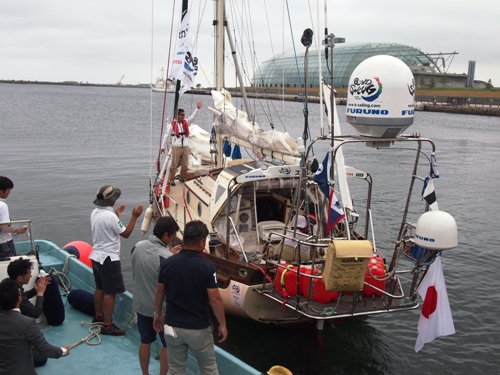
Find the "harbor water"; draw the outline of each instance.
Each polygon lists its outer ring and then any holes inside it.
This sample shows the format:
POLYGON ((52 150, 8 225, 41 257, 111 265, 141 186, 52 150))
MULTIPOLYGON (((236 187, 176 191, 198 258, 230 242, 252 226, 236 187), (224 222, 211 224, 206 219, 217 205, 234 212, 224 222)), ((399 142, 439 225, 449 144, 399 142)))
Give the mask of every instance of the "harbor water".
MULTIPOLYGON (((427 343, 419 353, 414 352, 420 310, 352 319, 325 328, 323 342, 318 341, 314 326, 282 328, 228 316, 229 337, 223 348, 263 372, 275 365, 286 366, 296 375, 341 374, 495 374, 500 367, 500 328, 497 322, 500 312, 498 285, 499 241, 493 238, 499 232, 500 202, 497 195, 500 148, 500 118, 493 117, 425 112, 416 112, 414 125, 406 132, 417 133, 435 140, 440 177, 435 183, 439 208, 455 216, 459 231, 459 247, 443 253, 443 265, 456 334, 427 343)), ((127 206, 122 218, 127 224, 132 207, 139 204, 148 205, 149 179, 159 143, 163 95, 143 89, 0 84, 0 174, 12 179, 15 186, 7 201, 12 220, 32 219, 36 238, 52 240, 62 247, 75 239, 91 243, 90 216, 96 191, 102 184, 111 184, 123 190, 119 202, 127 206)), ((364 147, 352 154, 344 150, 347 165, 370 171, 374 180, 374 201, 372 205, 378 246, 389 256, 404 204, 403 194, 409 183, 411 158, 402 157, 393 150, 382 150, 373 158, 374 150, 364 147)), ((282 130, 280 119, 264 117, 263 109, 271 108, 285 114, 287 129, 294 138, 302 134, 304 122, 302 103, 259 101, 251 99, 251 103, 258 115, 257 120, 264 129, 270 121, 278 130, 282 130)), ((205 104, 196 122, 207 130, 211 130, 212 116, 207 107, 212 105, 210 96, 187 95, 181 99, 181 106, 189 114, 200 99, 205 104)), ((138 222, 132 237, 122 240, 122 265, 127 287, 132 293, 130 250, 142 238, 138 222)), ((314 136, 319 134, 318 104, 309 104, 309 122, 314 136)), ((338 107, 342 132, 354 133, 345 120, 345 107, 338 107)), ((324 156, 324 150, 317 148, 318 160, 324 156)))

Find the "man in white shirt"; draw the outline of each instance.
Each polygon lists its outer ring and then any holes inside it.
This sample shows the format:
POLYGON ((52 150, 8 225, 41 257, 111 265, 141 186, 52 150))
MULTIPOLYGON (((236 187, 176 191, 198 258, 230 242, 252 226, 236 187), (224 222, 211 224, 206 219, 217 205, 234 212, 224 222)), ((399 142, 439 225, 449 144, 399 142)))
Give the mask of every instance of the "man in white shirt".
POLYGON ((184 183, 188 165, 188 160, 190 151, 189 142, 189 126, 196 118, 200 109, 202 108, 203 104, 200 100, 195 110, 189 118, 185 119, 185 111, 179 107, 176 118, 167 127, 162 144, 162 150, 164 150, 166 146, 172 147, 171 158, 171 165, 169 173, 169 180, 171 185, 176 186, 174 181, 179 162, 181 160, 181 167, 179 175, 179 181, 184 183))
POLYGON ((4 176, 0 176, 0 258, 16 255, 14 243, 12 238, 12 234, 16 235, 25 233, 27 229, 26 227, 21 227, 15 228, 10 225, 10 218, 8 206, 5 201, 5 200, 9 195, 14 186, 13 181, 4 176))
POLYGON ((96 198, 93 202, 97 206, 91 214, 91 223, 93 242, 93 250, 89 256, 92 263, 96 287, 94 294, 94 302, 96 314, 92 323, 103 323, 100 334, 119 336, 125 334, 125 330, 119 328, 112 322, 116 294, 126 292, 121 271, 120 254, 120 237, 128 238, 133 231, 137 219, 142 213, 144 205, 139 205, 132 210, 132 216, 128 225, 124 226, 119 218, 125 209, 125 205, 120 205, 113 213, 113 206, 121 194, 121 190, 105 184, 98 190, 96 198))

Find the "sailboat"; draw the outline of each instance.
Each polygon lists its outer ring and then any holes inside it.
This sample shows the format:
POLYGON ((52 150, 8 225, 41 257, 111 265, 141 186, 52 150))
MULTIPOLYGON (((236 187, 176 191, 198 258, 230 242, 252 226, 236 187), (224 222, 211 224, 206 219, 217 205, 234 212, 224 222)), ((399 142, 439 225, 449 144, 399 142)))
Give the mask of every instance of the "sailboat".
MULTIPOLYGON (((347 120, 356 131, 351 135, 341 134, 333 88, 333 75, 320 86, 328 114, 328 127, 312 140, 308 140, 308 123, 306 115, 303 136, 296 139, 275 130, 263 131, 248 112, 235 107, 231 96, 222 86, 222 72, 217 74, 216 88, 213 92, 214 136, 210 139, 216 167, 198 169, 189 173, 185 182, 170 186, 164 175, 169 157, 158 161, 159 169, 151 182, 150 201, 153 220, 166 215, 173 217, 182 229, 187 221, 202 220, 212 231, 204 256, 216 265, 219 287, 227 313, 265 323, 286 324, 314 322, 320 331, 326 322, 356 316, 407 311, 419 307, 417 288, 429 267, 442 252, 457 246, 457 230, 454 218, 429 201, 430 188, 425 189, 425 201, 417 192, 421 181, 429 187, 438 176, 435 157, 436 147, 432 140, 404 132, 413 122, 415 80, 405 64, 392 56, 377 56, 376 60, 364 61, 352 74, 347 107, 347 120), (371 202, 378 197, 373 191, 373 181, 370 172, 344 164, 344 149, 364 144, 364 151, 396 150, 411 144, 405 151, 416 150, 409 180, 397 179, 408 186, 404 209, 400 214, 393 212, 390 217, 400 215, 399 228, 390 247, 386 250, 375 236, 371 202), (254 158, 223 161, 224 141, 246 148, 254 158), (354 204, 348 189, 351 181, 363 182, 365 198, 354 204), (312 149, 323 142, 328 152, 321 162, 313 157, 312 149)), ((221 21, 215 21, 217 38, 216 51, 223 50, 224 27, 233 52, 235 50, 222 2, 218 0, 216 13, 221 21)), ((314 31, 306 28, 301 38, 306 62, 314 31)), ((333 67, 333 35, 325 33, 325 45, 329 50, 333 67)), ((307 71, 305 81, 305 105, 307 110, 307 71)), ((147 231, 149 221, 142 224, 147 231)), ((243 89, 243 103, 247 100, 243 89)))

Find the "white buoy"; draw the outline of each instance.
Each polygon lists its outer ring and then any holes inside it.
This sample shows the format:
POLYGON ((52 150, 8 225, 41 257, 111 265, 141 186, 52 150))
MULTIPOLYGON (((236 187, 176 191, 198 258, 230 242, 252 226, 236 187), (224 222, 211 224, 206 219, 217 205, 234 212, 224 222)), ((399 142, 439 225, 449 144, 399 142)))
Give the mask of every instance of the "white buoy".
POLYGON ((153 208, 151 204, 146 210, 144 216, 143 221, 141 226, 141 230, 143 237, 149 230, 153 214, 153 208))

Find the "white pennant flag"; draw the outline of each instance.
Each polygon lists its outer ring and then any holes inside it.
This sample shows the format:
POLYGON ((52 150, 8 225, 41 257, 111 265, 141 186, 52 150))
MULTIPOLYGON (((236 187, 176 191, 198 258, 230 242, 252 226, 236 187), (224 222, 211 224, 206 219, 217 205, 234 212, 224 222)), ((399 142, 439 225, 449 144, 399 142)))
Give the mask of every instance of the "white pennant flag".
POLYGON ((418 335, 415 347, 416 352, 423 348, 424 344, 433 341, 436 337, 450 335, 455 333, 454 325, 448 298, 441 262, 441 258, 439 255, 429 267, 425 276, 417 290, 424 301, 418 325, 418 335))
POLYGON ((190 27, 190 9, 188 9, 185 14, 182 20, 179 32, 179 35, 176 52, 172 64, 172 68, 168 78, 180 80, 183 86, 180 91, 180 95, 181 95, 192 87, 198 70, 198 59, 193 54, 193 50, 189 31, 190 27))

